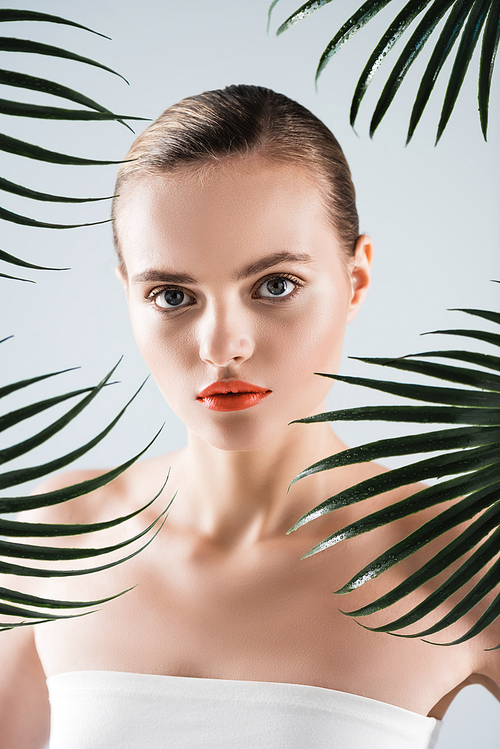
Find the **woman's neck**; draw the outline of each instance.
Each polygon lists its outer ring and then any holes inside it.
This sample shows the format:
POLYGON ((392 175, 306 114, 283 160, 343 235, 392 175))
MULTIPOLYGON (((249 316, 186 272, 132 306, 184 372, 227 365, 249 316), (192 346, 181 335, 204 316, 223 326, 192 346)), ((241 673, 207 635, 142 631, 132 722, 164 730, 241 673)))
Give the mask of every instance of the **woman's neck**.
POLYGON ((255 543, 259 540, 284 534, 296 522, 299 517, 324 499, 328 490, 332 493, 332 472, 320 473, 289 486, 295 476, 303 469, 323 458, 345 448, 327 424, 305 425, 290 425, 285 439, 255 450, 242 452, 225 451, 213 447, 191 432, 188 446, 179 452, 173 468, 172 478, 178 493, 169 515, 169 521, 181 530, 197 535, 225 548, 255 543))

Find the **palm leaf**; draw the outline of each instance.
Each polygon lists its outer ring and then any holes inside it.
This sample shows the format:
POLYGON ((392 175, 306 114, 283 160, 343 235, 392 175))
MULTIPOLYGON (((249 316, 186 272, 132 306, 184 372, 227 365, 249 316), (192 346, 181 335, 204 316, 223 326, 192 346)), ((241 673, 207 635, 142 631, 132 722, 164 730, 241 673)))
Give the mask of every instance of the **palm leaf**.
POLYGON ((371 20, 387 5, 390 0, 367 0, 348 20, 341 28, 327 46, 321 56, 316 73, 316 82, 328 63, 347 41, 353 37, 357 32, 371 20))
POLYGON ((438 76, 451 50, 466 19, 469 8, 465 2, 460 5, 455 4, 437 42, 423 76, 412 110, 406 143, 409 143, 419 122, 438 76))
POLYGON ((27 21, 48 22, 66 25, 85 30, 89 32, 107 39, 111 39, 109 37, 78 23, 58 16, 36 11, 20 9, 0 9, 0 22, 12 22, 27 21))
POLYGON ((69 268, 51 268, 30 263, 14 256, 0 249, 0 260, 3 260, 17 266, 42 270, 60 271, 61 270, 69 270, 69 268))
POLYGON ((20 225, 42 228, 57 229, 66 229, 81 228, 87 226, 93 226, 108 223, 112 219, 106 219, 99 221, 90 222, 75 224, 59 224, 39 221, 35 219, 12 212, 0 207, 0 218, 20 225))
MULTIPOLYGON (((31 199, 47 202, 74 203, 92 202, 111 199, 114 196, 96 197, 98 198, 87 197, 83 198, 62 196, 43 193, 25 187, 4 178, 0 177, 0 190, 31 199)), ((45 269, 40 266, 32 266, 41 269, 45 269)))
POLYGON ((5 152, 24 157, 56 164, 93 166, 98 165, 110 165, 122 163, 119 161, 99 160, 76 157, 43 148, 39 146, 0 133, 0 150, 5 152))
MULTIPOLYGON (((277 31, 277 35, 279 35, 299 21, 310 15, 317 10, 323 7, 331 2, 331 0, 310 0, 305 3, 284 22, 277 31)), ((268 11, 268 27, 270 22, 272 12, 278 1, 279 0, 273 0, 268 11)))
MULTIPOLYGON (((374 133, 388 110, 407 72, 435 31, 441 20, 451 11, 439 36, 419 87, 411 115, 407 138, 407 143, 411 140, 430 96, 436 80, 457 39, 461 36, 444 101, 436 138, 437 144, 448 123, 472 57, 484 26, 478 86, 478 96, 480 120, 483 136, 487 137, 488 113, 492 74, 500 37, 500 0, 409 0, 402 10, 398 12, 369 56, 356 86, 351 104, 350 123, 354 127, 360 106, 368 87, 389 53, 412 27, 422 13, 426 12, 411 35, 389 76, 374 111, 370 126, 370 137, 374 133)), ((354 35, 370 22, 391 0, 366 0, 339 29, 321 55, 316 74, 316 82, 327 64, 354 35)), ((276 30, 279 35, 301 20, 328 4, 328 0, 311 0, 290 15, 276 30)), ((269 9, 268 16, 269 23, 277 0, 273 0, 269 9)))
MULTIPOLYGON (((156 495, 141 507, 125 515, 96 523, 84 524, 31 523, 16 519, 0 518, 0 573, 34 577, 56 577, 85 574, 109 568, 133 557, 149 544, 161 526, 170 504, 144 529, 132 537, 111 545, 92 548, 72 548, 22 543, 7 539, 30 538, 50 539, 97 532, 120 525, 140 514, 158 498, 165 488, 166 481, 156 495), (137 543, 142 542, 138 550, 95 568, 79 569, 44 569, 13 563, 9 559, 48 561, 77 560, 105 556, 137 543)), ((78 403, 44 429, 17 444, 0 451, 0 463, 8 462, 44 443, 69 425, 101 392, 108 384, 117 366, 114 366, 97 386, 75 390, 33 403, 0 416, 0 431, 3 431, 68 400, 82 396, 78 403)), ((156 439, 157 434, 143 450, 114 469, 94 478, 43 494, 0 498, 0 513, 17 513, 38 508, 54 506, 97 490, 115 479, 136 462, 156 439)), ((63 601, 39 598, 0 587, 0 614, 30 619, 33 623, 76 616, 66 610, 89 608, 114 598, 116 594, 100 601, 63 601), (52 614, 45 612, 46 608, 66 609, 65 614, 52 614)), ((41 465, 9 471, 0 474, 0 488, 4 489, 43 476, 68 464, 85 453, 104 438, 121 418, 142 387, 95 438, 64 456, 41 465)), ((54 372, 14 383, 0 388, 0 400, 15 392, 64 372, 54 372)), ((24 625, 24 620, 1 625, 0 630, 24 625)))
POLYGON ((494 65, 500 39, 500 0, 493 0, 483 35, 483 41, 480 64, 478 88, 478 101, 481 124, 483 135, 486 141, 488 121, 489 98, 494 65))
MULTIPOLYGON (((378 101, 370 125, 370 136, 372 137, 387 111, 406 74, 417 57, 423 49, 429 38, 450 6, 450 2, 442 2, 437 11, 435 7, 430 8, 408 42, 390 74, 378 101)), ((436 77, 441 69, 466 21, 470 9, 468 0, 456 0, 436 45, 435 50, 421 84, 417 97, 415 108, 422 111, 429 96, 436 77)), ((414 125, 410 124, 411 134, 416 126, 416 121, 414 125)), ((407 137, 407 144, 411 137, 410 132, 407 137)))
MULTIPOLYGON (((52 270, 56 271, 61 270, 70 270, 67 268, 50 268, 29 263, 18 258, 0 249, 0 259, 8 262, 14 265, 41 270, 52 270)), ((33 283, 35 282, 31 279, 27 279, 14 276, 8 274, 0 273, 0 277, 3 277, 14 280, 18 280, 33 283)))
MULTIPOLYGON (((59 97, 80 105, 84 109, 71 109, 16 101, 5 98, 0 99, 0 115, 73 121, 117 121, 131 129, 125 120, 130 119, 140 120, 145 118, 116 114, 89 97, 73 89, 53 81, 13 70, 0 70, 0 83, 27 91, 33 91, 59 97)), ((109 159, 101 160, 89 159, 62 153, 11 137, 0 133, 0 150, 25 158, 34 159, 56 164, 76 166, 85 165, 106 165, 120 163, 109 159)), ((28 39, 0 36, 0 51, 19 53, 30 56, 35 55, 48 56, 95 67, 126 80, 122 75, 103 64, 63 48, 28 39)), ((0 189, 23 198, 52 202, 80 203, 105 199, 92 197, 88 198, 57 196, 16 183, 2 177, 0 181, 0 189)), ((36 11, 9 9, 0 9, 0 22, 19 21, 43 22, 75 27, 91 33, 97 33, 85 26, 61 17, 36 11)), ((107 221, 93 221, 84 223, 64 224, 33 219, 25 211, 9 210, 0 206, 0 219, 26 226, 44 228, 72 228, 95 225, 107 221)), ((20 265, 11 253, 1 252, 0 259, 20 265)), ((31 280, 0 272, 0 277, 25 281, 31 280)), ((35 264, 24 266, 36 268, 35 264)))
POLYGON ((24 282, 35 283, 35 281, 31 279, 27 279, 16 276, 14 276, 10 274, 0 273, 0 278, 5 278, 7 279, 20 281, 24 282))
POLYGON ((0 114, 45 119, 65 120, 88 121, 93 120, 100 121, 121 120, 125 118, 139 120, 145 118, 132 117, 105 112, 69 109, 36 105, 3 99, 0 99, 0 114))
MULTIPOLYGON (((428 3, 428 0, 411 0, 398 15, 390 25, 371 55, 360 77, 355 90, 352 101, 350 115, 350 123, 353 128, 354 126, 361 102, 376 72, 389 52, 417 16, 424 10, 428 3)), ((448 8, 452 0, 444 0, 444 3, 448 8)))
POLYGON ((463 31, 445 96, 436 138, 436 143, 439 141, 452 113, 455 104, 471 59, 477 44, 484 23, 489 10, 489 0, 477 1, 472 8, 463 31))
POLYGON ((57 229, 66 229, 81 228, 87 226, 93 226, 108 223, 112 219, 106 219, 99 221, 90 222, 75 224, 59 224, 39 221, 35 219, 12 212, 0 207, 0 218, 20 225, 42 228, 57 229))
POLYGON ((128 81, 121 74, 106 66, 98 62, 61 48, 46 44, 26 39, 19 39, 11 37, 0 37, 0 51, 28 53, 57 57, 74 61, 97 67, 121 78, 128 84, 128 81))
MULTIPOLYGON (((323 374, 328 377, 436 405, 371 406, 333 411, 297 420, 294 424, 368 419, 412 423, 454 424, 458 426, 364 444, 325 458, 301 472, 294 481, 325 470, 391 456, 417 455, 434 451, 439 454, 372 477, 329 498, 299 519, 288 533, 319 517, 351 504, 364 501, 383 493, 430 478, 444 479, 343 527, 312 548, 305 556, 310 556, 337 544, 431 508, 438 508, 440 503, 453 501, 451 506, 435 515, 362 568, 335 593, 346 594, 384 573, 451 529, 467 521, 467 528, 412 574, 389 591, 354 611, 342 612, 349 616, 362 617, 383 610, 404 598, 461 560, 461 565, 435 590, 409 612, 383 625, 369 629, 393 634, 419 621, 455 595, 476 576, 481 579, 431 627, 416 633, 396 635, 408 637, 426 637, 442 630, 464 617, 500 583, 500 562, 489 565, 498 552, 500 533, 500 376, 500 358, 492 355, 458 350, 424 352, 396 359, 364 358, 364 363, 415 373, 468 387, 441 387, 323 374), (459 365, 429 362, 430 357, 458 361, 459 365)), ((447 644, 463 642, 480 633, 500 615, 500 596, 497 596, 463 636, 447 644)), ((500 345, 500 335, 482 330, 451 330, 434 332, 475 338, 496 346, 500 345)), ((461 309, 463 313, 500 325, 500 314, 489 310, 461 309)))
MULTIPOLYGON (((117 119, 121 122, 120 116, 116 115, 92 99, 66 86, 46 79, 10 70, 6 70, 0 69, 0 84, 48 94, 68 100, 94 110, 108 115, 110 119, 117 119)), ((123 116, 124 119, 144 120, 147 118, 123 116)))

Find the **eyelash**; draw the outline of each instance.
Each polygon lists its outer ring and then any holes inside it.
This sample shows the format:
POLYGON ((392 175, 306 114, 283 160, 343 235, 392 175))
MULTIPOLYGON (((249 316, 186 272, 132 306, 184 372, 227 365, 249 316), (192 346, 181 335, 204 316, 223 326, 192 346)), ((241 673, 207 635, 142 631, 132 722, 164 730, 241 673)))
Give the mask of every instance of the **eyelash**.
MULTIPOLYGON (((252 291, 252 298, 263 299, 272 303, 287 300, 294 297, 299 290, 304 285, 302 281, 294 275, 286 273, 274 273, 259 280, 252 291), (259 297, 256 293, 260 286, 266 282, 275 279, 284 279, 289 281, 294 284, 296 288, 284 297, 277 297, 274 300, 270 297, 259 297)), ((163 293, 170 290, 175 291, 181 291, 192 298, 194 296, 179 286, 168 285, 163 287, 154 289, 146 296, 147 300, 151 302, 158 311, 168 313, 175 310, 175 306, 170 309, 160 307, 155 304, 155 300, 163 293)), ((178 309, 183 309, 191 305, 184 305, 178 309)))

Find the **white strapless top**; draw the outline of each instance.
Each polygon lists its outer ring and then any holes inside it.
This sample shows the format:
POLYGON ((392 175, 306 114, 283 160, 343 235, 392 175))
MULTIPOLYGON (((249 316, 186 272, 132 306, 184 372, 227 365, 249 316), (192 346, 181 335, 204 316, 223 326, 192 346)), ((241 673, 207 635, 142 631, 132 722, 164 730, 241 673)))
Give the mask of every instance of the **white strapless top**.
POLYGON ((50 749, 220 749, 368 749, 432 749, 437 739, 440 722, 393 705, 357 695, 309 685, 169 676, 106 671, 80 671, 59 674, 47 679, 51 705, 51 730, 50 749))

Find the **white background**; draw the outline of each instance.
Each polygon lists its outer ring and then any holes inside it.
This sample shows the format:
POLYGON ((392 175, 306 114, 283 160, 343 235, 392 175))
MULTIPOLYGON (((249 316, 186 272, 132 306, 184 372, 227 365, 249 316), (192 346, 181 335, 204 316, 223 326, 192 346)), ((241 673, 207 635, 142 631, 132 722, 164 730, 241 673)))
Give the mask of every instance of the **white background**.
MULTIPOLYGON (((187 95, 233 83, 266 85, 301 102, 327 123, 342 144, 354 175, 362 230, 370 233, 375 243, 374 282, 368 300, 347 333, 345 356, 394 356, 441 347, 455 347, 458 342, 438 336, 419 339, 419 333, 440 328, 473 327, 473 320, 447 309, 461 307, 498 308, 499 287, 489 281, 500 276, 499 230, 500 226, 499 121, 498 70, 494 78, 488 144, 482 138, 477 111, 477 53, 446 132, 435 149, 434 138, 445 86, 440 80, 410 146, 404 146, 412 99, 429 53, 424 51, 400 90, 394 105, 371 142, 368 136, 369 119, 387 72, 382 71, 363 101, 355 135, 348 123, 349 101, 365 61, 401 2, 396 0, 346 46, 323 74, 316 94, 313 77, 320 54, 336 30, 359 4, 352 0, 332 4, 276 39, 273 31, 298 5, 297 0, 282 0, 275 9, 270 35, 266 34, 268 0, 193 0, 186 2, 143 0, 87 0, 82 4, 67 0, 9 1, 9 7, 31 8, 65 16, 113 37, 112 42, 76 29, 40 24, 6 24, 1 33, 55 44, 100 61, 124 74, 131 86, 108 73, 74 62, 2 53, 1 67, 23 70, 73 87, 117 112, 155 118, 163 109, 187 95)), ((2 384, 70 367, 82 368, 10 397, 8 409, 96 382, 123 356, 117 375, 122 384, 111 387, 61 435, 11 466, 17 467, 51 460, 95 436, 148 374, 129 332, 122 290, 113 273, 114 262, 109 225, 62 231, 24 228, 3 223, 0 248, 32 262, 59 267, 71 266, 71 271, 48 273, 26 271, 25 277, 36 279, 36 285, 1 279, 1 337, 13 334, 15 338, 2 344, 2 384)), ((185 442, 184 427, 166 405, 151 381, 112 435, 77 463, 83 467, 113 466, 141 450, 164 421, 166 426, 149 455, 172 450, 185 442)), ((120 160, 133 140, 132 134, 117 123, 47 123, 3 117, 4 132, 54 150, 86 157, 120 160)), ((65 167, 40 164, 4 154, 1 175, 41 191, 72 195, 112 195, 116 167, 65 167)), ((438 749, 498 748, 500 705, 481 687, 469 687, 455 700, 446 718, 438 749)), ((4 194, 2 206, 47 222, 74 223, 107 219, 110 202, 70 207, 25 200, 4 194)), ((335 384, 329 399, 332 408, 389 401, 389 397, 335 384)), ((339 435, 350 444, 394 433, 388 426, 375 424, 339 427, 339 435)), ((379 375, 369 367, 345 358, 341 371, 346 374, 379 375)), ((26 422, 5 436, 2 446, 28 435, 26 422)), ((34 94, 30 100, 65 106, 61 101, 34 94)), ((26 98, 23 92, 5 88, 0 96, 26 98)), ((48 424, 48 414, 33 420, 33 428, 48 424)), ((1 264, 0 272, 12 272, 12 267, 1 264)))

